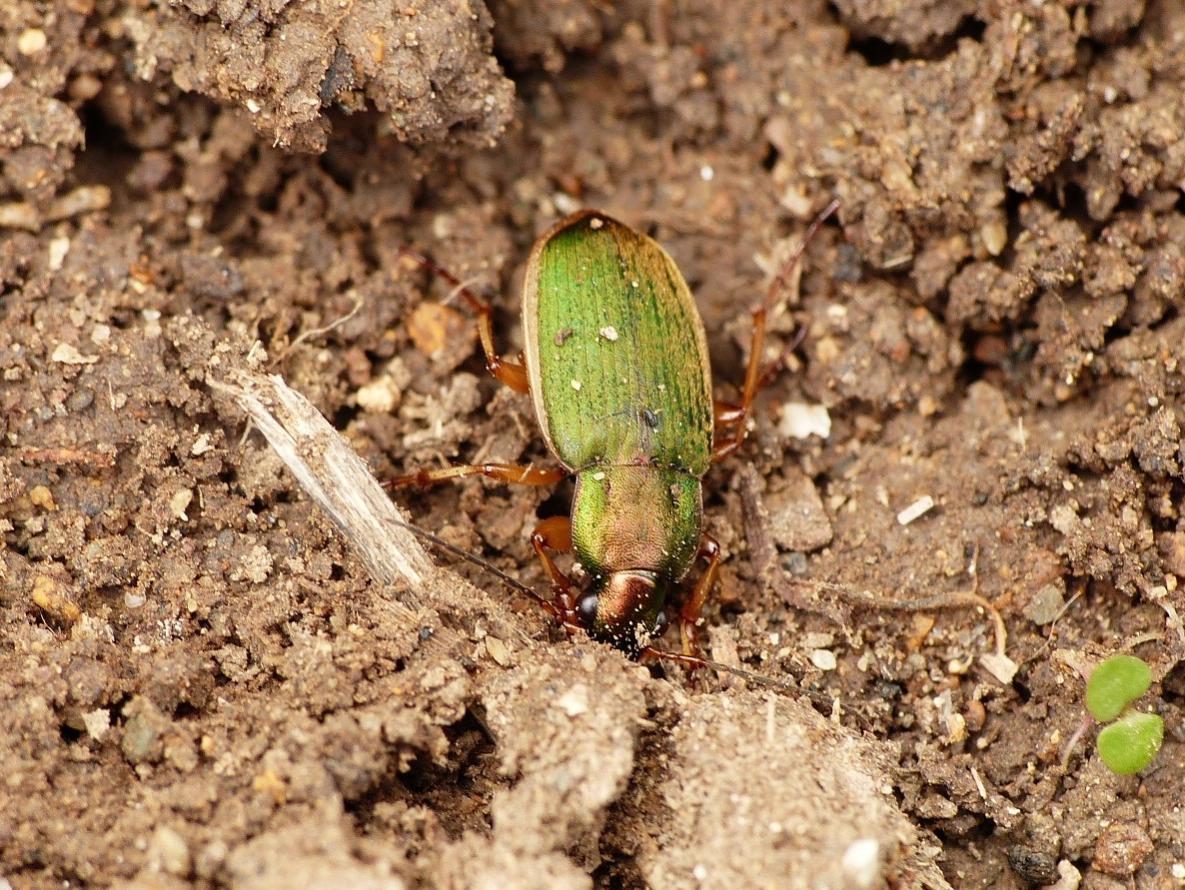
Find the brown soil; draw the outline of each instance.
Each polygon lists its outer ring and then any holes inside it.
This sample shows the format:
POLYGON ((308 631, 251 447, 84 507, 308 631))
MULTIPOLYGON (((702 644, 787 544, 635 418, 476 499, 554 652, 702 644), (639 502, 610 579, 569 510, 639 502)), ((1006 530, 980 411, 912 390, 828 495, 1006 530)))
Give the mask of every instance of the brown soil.
MULTIPOLYGON (((855 886, 846 854, 860 838, 876 838, 881 857, 871 886, 1072 887, 1178 887, 1185 858, 1183 742, 1185 530, 1179 419, 1185 295, 1185 7, 1174 0, 740 2, 636 3, 481 1, 11 0, 0 9, 0 584, 0 886, 704 887, 855 886), (516 288, 532 238, 568 210, 593 205, 651 233, 672 252, 698 296, 722 394, 736 394, 752 307, 813 214, 835 195, 843 209, 812 243, 772 339, 808 336, 766 394, 749 443, 705 480, 706 523, 725 551, 722 589, 707 609, 708 653, 801 690, 748 689, 734 677, 638 666, 584 639, 565 640, 535 608, 475 569, 415 587, 379 585, 211 381, 231 367, 265 367, 311 398, 382 476, 444 462, 547 460, 527 401, 486 378, 468 320, 434 307, 449 290, 398 256, 413 244, 495 299, 500 341, 517 342, 516 288), (1083 676, 1099 658, 1122 649, 1147 659, 1157 680, 1143 705, 1166 718, 1166 744, 1155 765, 1137 778, 1110 775, 1081 726, 1083 676), (1010 673, 984 610, 890 606, 976 590, 1004 616, 1010 673), (827 406, 830 435, 791 438, 792 403, 827 406), (906 525, 896 515, 924 495, 936 506, 906 525)), ((399 496, 418 523, 541 588, 528 534, 571 495, 469 482, 399 496)))

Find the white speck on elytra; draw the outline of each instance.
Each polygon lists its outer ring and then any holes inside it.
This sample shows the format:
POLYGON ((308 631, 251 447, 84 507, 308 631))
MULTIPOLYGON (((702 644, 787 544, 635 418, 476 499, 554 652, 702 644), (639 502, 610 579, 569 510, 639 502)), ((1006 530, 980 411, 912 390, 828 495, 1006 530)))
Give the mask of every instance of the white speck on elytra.
POLYGON ((635 289, 639 288, 640 284, 637 280, 632 280, 631 283, 631 287, 635 289))
POLYGON ((590 220, 589 225, 591 229, 598 230, 604 226, 604 221, 600 218, 595 217, 590 220))
POLYGON ((578 380, 572 378, 571 383, 572 389, 576 391, 580 391, 582 387, 582 383, 578 380))
POLYGON ((606 475, 603 471, 599 471, 593 474, 593 480, 600 481, 604 479, 606 475))

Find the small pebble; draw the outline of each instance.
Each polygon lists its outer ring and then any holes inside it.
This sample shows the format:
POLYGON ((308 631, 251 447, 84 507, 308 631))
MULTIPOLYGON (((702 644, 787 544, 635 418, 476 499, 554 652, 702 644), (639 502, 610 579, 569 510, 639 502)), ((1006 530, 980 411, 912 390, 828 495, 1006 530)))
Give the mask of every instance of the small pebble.
POLYGON ((86 387, 80 387, 71 394, 65 401, 65 406, 69 412, 77 412, 82 411, 91 406, 94 401, 94 391, 86 387))
POLYGON ((1103 829, 1097 840, 1094 852, 1093 866, 1104 873, 1119 878, 1130 876, 1137 871, 1154 849, 1154 845, 1146 832, 1139 825, 1129 822, 1114 822, 1103 829))
POLYGON ((809 658, 813 665, 820 670, 825 671, 829 671, 834 670, 837 666, 837 659, 835 655, 831 650, 823 649, 814 649, 809 654, 809 658))
POLYGON ((1056 859, 1046 853, 1017 845, 1010 848, 1007 853, 1008 861, 1014 872, 1030 884, 1047 885, 1054 883, 1058 875, 1056 859))
POLYGON ((922 516, 933 508, 935 504, 933 498, 928 495, 919 498, 897 514, 897 521, 900 525, 904 526, 908 525, 922 516))
POLYGON ((169 503, 170 510, 174 517, 182 521, 188 521, 187 510, 193 499, 194 495, 192 490, 188 489, 181 489, 172 496, 169 503))
POLYGON ((102 90, 103 81, 93 75, 84 73, 73 79, 70 83, 68 88, 70 97, 80 102, 84 102, 94 98, 102 90))
POLYGON ((857 888, 871 888, 881 883, 881 866, 880 843, 874 838, 861 838, 849 844, 842 856, 841 862, 843 870, 851 882, 850 886, 857 888))
POLYGON ((1065 603, 1062 590, 1056 584, 1047 584, 1038 590, 1024 607, 1023 614, 1031 621, 1038 625, 1046 625, 1051 623, 1061 614, 1065 603))
POLYGON ((45 32, 38 28, 30 28, 22 32, 18 38, 17 45, 18 52, 26 56, 31 56, 40 52, 46 48, 47 44, 47 38, 45 32))
POLYGON ((187 842, 178 832, 167 826, 157 826, 147 852, 147 858, 152 867, 176 877, 186 877, 192 868, 192 858, 187 842))
POLYGON ((964 706, 964 712, 965 724, 969 732, 977 732, 981 730, 985 724, 987 716, 985 707, 980 700, 971 700, 964 706))
POLYGON ((50 271, 56 271, 60 270, 71 245, 69 237, 59 237, 50 241, 48 252, 48 267, 50 271))
POLYGON ((1054 884, 1050 886, 1050 890, 1078 890, 1081 884, 1082 877, 1081 873, 1073 863, 1066 859, 1062 859, 1057 863, 1058 881, 1054 884))
POLYGON ((600 329, 599 334, 605 339, 609 341, 617 341, 619 336, 617 330, 612 326, 605 326, 600 329))
POLYGON ((498 638, 490 636, 485 638, 485 645, 487 652, 490 656, 499 666, 506 667, 510 662, 510 654, 505 642, 498 638))
POLYGON ((988 653, 980 656, 979 664, 1004 686, 1010 685, 1018 670, 1018 666, 1009 656, 996 653, 988 653))
POLYGON ((586 712, 589 706, 589 689, 584 683, 576 683, 555 702, 569 717, 575 717, 586 712))
POLYGON ((82 718, 87 735, 95 741, 102 741, 110 728, 110 712, 104 708, 99 708, 94 710, 83 713, 82 718))
POLYGON ((785 404, 782 408, 778 429, 783 436, 796 439, 807 439, 814 434, 823 439, 829 438, 831 430, 831 420, 828 410, 825 405, 791 402, 785 404))
POLYGON ((126 721, 120 744, 124 756, 132 765, 159 759, 163 747, 160 739, 161 725, 162 721, 159 714, 153 707, 148 707, 145 712, 137 711, 126 721))
POLYGON ((57 508, 52 493, 48 487, 44 485, 35 485, 29 491, 29 499, 32 504, 40 509, 53 511, 57 508))
POLYGON ((798 551, 792 551, 781 555, 779 561, 782 567, 792 575, 798 576, 802 576, 806 574, 809 568, 808 560, 804 552, 798 551))
POLYGON ((81 611, 78 606, 71 601, 63 590, 63 585, 52 577, 42 575, 34 579, 30 596, 31 600, 41 609, 58 620, 66 624, 73 624, 78 621, 81 616, 81 611))
POLYGON ((77 348, 69 344, 61 343, 56 347, 51 355, 51 361, 64 364, 75 365, 79 365, 92 364, 98 361, 98 356, 86 356, 79 352, 77 348))
POLYGON ((372 413, 387 414, 393 412, 400 402, 402 393, 393 378, 388 375, 383 375, 360 387, 356 393, 357 404, 364 410, 372 413))
POLYGON ((1007 245, 1007 229, 1005 223, 1000 220, 994 220, 981 227, 980 233, 985 249, 993 256, 998 256, 1007 245))

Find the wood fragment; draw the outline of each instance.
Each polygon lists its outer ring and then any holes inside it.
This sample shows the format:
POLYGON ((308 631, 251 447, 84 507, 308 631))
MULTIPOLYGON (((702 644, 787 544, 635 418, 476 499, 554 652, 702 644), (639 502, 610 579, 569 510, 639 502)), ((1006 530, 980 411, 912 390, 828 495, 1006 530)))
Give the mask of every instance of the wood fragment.
POLYGON ((366 565, 371 575, 380 582, 392 583, 400 579, 415 588, 423 584, 435 569, 423 548, 413 535, 397 525, 408 522, 372 475, 366 464, 308 400, 291 388, 280 377, 237 370, 230 373, 228 382, 208 381, 215 392, 231 398, 249 417, 310 497, 328 514, 366 565))

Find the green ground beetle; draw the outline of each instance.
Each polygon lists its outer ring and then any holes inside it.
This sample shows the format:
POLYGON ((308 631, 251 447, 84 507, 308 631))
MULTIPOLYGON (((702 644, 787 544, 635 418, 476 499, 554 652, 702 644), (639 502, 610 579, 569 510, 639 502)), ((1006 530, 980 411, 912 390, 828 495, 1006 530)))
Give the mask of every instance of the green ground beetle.
POLYGON ((735 450, 745 440, 754 395, 774 377, 782 361, 762 367, 766 317, 811 236, 838 205, 833 202, 810 226, 798 250, 772 282, 764 302, 754 312, 750 352, 739 404, 715 403, 705 331, 690 290, 672 258, 655 241, 600 212, 585 210, 562 219, 535 242, 527 265, 522 298, 525 350, 518 363, 499 357, 493 342, 492 307, 421 255, 405 253, 451 282, 476 315, 488 371, 513 389, 530 394, 547 447, 562 466, 551 469, 492 463, 416 471, 392 480, 394 485, 423 484, 474 475, 528 485, 549 485, 574 475, 575 491, 570 516, 541 520, 531 539, 554 590, 547 610, 568 629, 579 629, 634 656, 652 654, 698 664, 694 630, 719 568, 720 548, 703 530, 702 481, 710 466, 735 450), (705 570, 679 604, 682 657, 650 647, 666 629, 668 596, 681 584, 698 558, 705 570), (583 593, 555 564, 551 554, 572 550, 590 579, 583 593))

